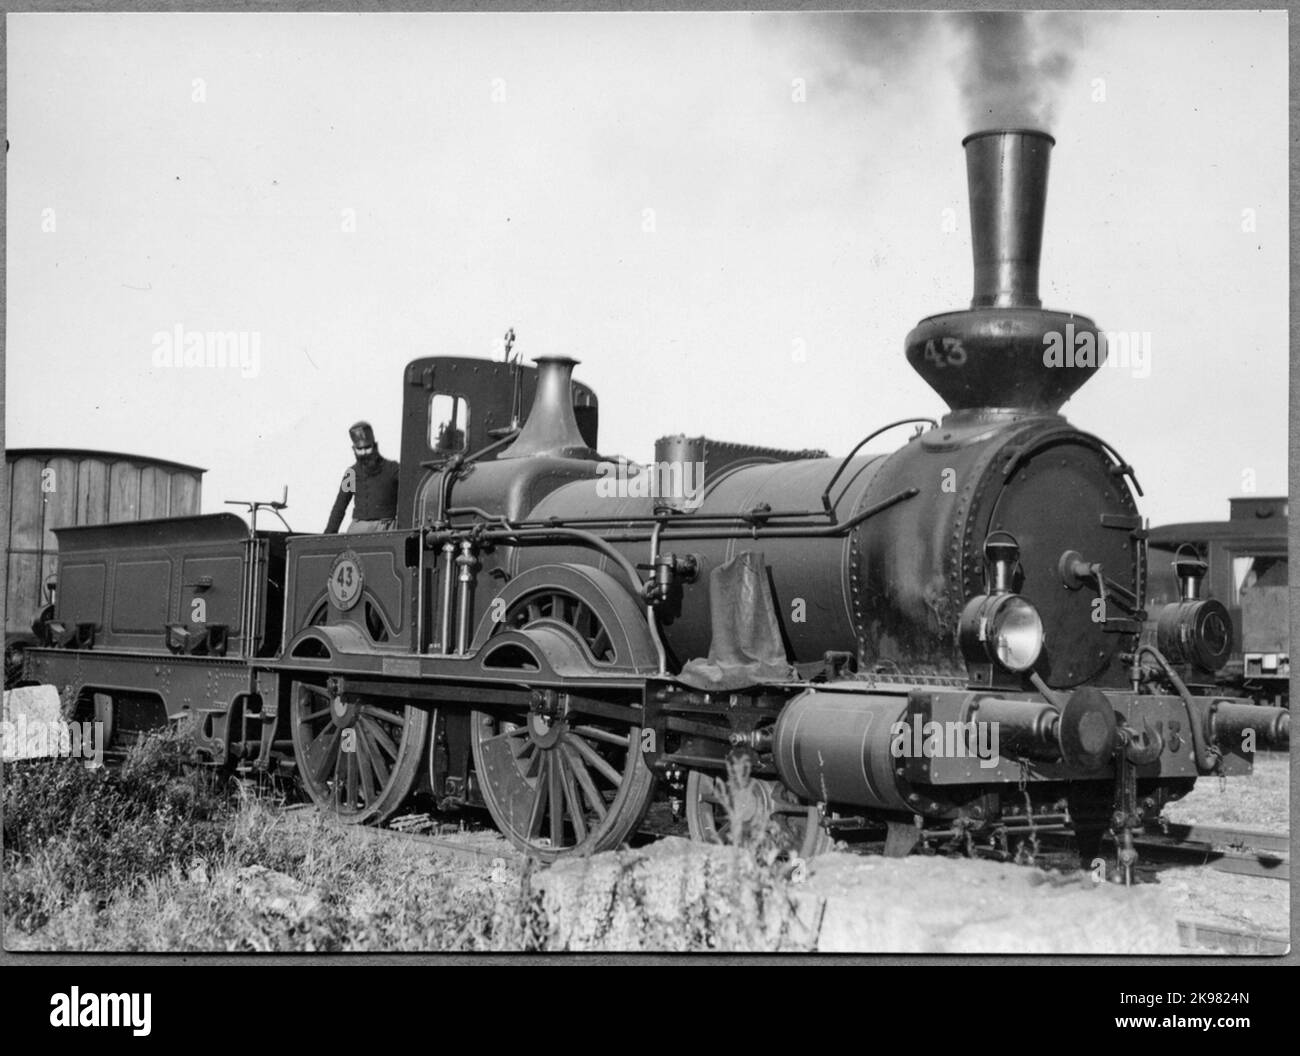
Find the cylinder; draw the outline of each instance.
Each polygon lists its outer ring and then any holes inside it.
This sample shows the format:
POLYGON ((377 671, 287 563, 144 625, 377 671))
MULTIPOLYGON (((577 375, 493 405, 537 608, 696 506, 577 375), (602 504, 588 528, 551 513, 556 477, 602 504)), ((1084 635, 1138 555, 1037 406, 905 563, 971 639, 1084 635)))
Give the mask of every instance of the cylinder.
POLYGON ((967 162, 974 269, 974 292, 970 307, 1039 307, 1038 282, 1050 152, 1056 140, 1042 131, 1020 129, 980 131, 963 139, 967 162))
POLYGON ((783 782, 800 797, 811 802, 848 804, 890 811, 912 811, 894 773, 898 762, 890 752, 894 726, 902 721, 907 707, 907 696, 807 691, 794 698, 782 711, 774 728, 773 749, 775 764, 783 782))

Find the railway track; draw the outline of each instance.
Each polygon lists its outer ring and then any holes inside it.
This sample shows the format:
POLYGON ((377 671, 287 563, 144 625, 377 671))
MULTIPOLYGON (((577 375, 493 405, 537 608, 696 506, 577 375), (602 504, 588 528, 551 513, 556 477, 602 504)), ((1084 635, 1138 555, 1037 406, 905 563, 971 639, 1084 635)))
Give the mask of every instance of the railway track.
POLYGON ((1288 835, 1254 830, 1213 826, 1177 824, 1161 820, 1150 823, 1142 836, 1135 837, 1134 844, 1139 853, 1154 859, 1204 864, 1223 872, 1289 881, 1290 840, 1288 835))
MULTIPOLYGON (((1171 867, 1203 865, 1220 872, 1285 881, 1290 879, 1290 834, 1234 827, 1180 824, 1162 818, 1148 822, 1144 831, 1133 839, 1142 864, 1171 867)), ((470 829, 498 843, 497 850, 481 852, 459 832, 455 840, 420 829, 439 827, 429 815, 398 816, 385 828, 341 826, 370 835, 389 834, 406 838, 409 842, 463 857, 497 859, 517 856, 514 848, 489 825, 470 829)), ((1068 869, 1073 865, 1072 835, 1067 824, 1039 828, 1035 834, 1041 846, 1033 862, 1047 869, 1068 869)), ((686 835, 684 823, 671 822, 651 811, 636 838, 647 840, 670 834, 686 835)), ((851 853, 870 854, 882 852, 883 841, 868 839, 848 846, 851 853)), ((1102 843, 1111 857, 1116 853, 1113 837, 1107 835, 1102 843)), ((291 812, 314 810, 306 803, 285 808, 291 812)), ((1017 829, 1015 837, 1023 839, 1027 830, 1017 829)))
POLYGON ((494 829, 486 826, 463 829, 452 834, 424 831, 422 824, 427 815, 398 817, 390 827, 348 824, 331 819, 308 804, 296 804, 283 810, 288 819, 306 821, 321 817, 340 832, 354 835, 360 839, 398 843, 417 853, 437 852, 467 863, 516 873, 523 869, 525 858, 494 829))
POLYGON ((1238 955, 1281 956, 1289 952, 1291 945, 1289 935, 1235 928, 1218 924, 1189 920, 1179 920, 1177 924, 1180 945, 1187 949, 1208 953, 1224 953, 1238 955))
MULTIPOLYGON (((1178 824, 1162 820, 1150 823, 1144 833, 1133 840, 1144 864, 1169 867, 1203 865, 1222 872, 1268 879, 1289 880, 1290 841, 1288 834, 1230 827, 1178 824)), ((464 828, 450 836, 437 832, 437 824, 427 814, 396 818, 387 828, 339 825, 370 839, 400 839, 415 847, 442 851, 467 860, 492 863, 511 862, 516 869, 523 856, 490 826, 464 828)), ((1065 846, 1073 837, 1067 829, 1045 830, 1038 836, 1043 845, 1033 863, 1045 869, 1071 869, 1073 851, 1065 846)), ((871 855, 883 853, 883 842, 870 840, 842 847, 850 853, 871 855)), ((686 835, 659 825, 642 828, 636 839, 641 843, 668 835, 686 835)), ((288 809, 310 815, 312 809, 303 805, 288 809)), ((1114 853, 1114 840, 1107 836, 1108 849, 1114 853)))

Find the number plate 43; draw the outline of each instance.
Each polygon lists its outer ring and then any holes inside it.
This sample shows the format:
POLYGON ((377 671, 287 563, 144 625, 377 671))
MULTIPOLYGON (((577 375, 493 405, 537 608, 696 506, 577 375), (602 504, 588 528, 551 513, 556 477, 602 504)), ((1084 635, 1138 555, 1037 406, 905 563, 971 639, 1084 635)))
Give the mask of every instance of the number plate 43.
POLYGON ((924 352, 924 359, 940 367, 961 367, 967 362, 967 353, 958 337, 945 337, 939 340, 932 339, 927 341, 924 352))
POLYGON ((346 611, 355 605, 361 595, 363 583, 363 576, 359 556, 349 549, 338 555, 332 564, 327 583, 327 592, 331 603, 341 610, 346 611))

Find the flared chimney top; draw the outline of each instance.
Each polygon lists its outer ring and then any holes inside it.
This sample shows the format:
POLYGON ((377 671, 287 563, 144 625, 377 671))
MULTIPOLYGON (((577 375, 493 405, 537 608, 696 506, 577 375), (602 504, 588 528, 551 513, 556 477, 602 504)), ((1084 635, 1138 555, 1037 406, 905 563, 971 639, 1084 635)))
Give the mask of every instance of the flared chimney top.
POLYGON ((502 459, 544 455, 585 458, 593 454, 580 433, 574 410, 572 391, 572 374, 578 360, 561 356, 544 356, 534 360, 538 369, 536 390, 532 407, 516 440, 497 457, 502 459))
POLYGON ((970 309, 927 317, 907 336, 907 360, 954 411, 1053 413, 1100 368, 1106 357, 1105 339, 1088 317, 1042 308, 1038 289, 1049 161, 1055 139, 1045 132, 1031 129, 995 129, 976 132, 964 138, 969 188, 974 287, 970 309))

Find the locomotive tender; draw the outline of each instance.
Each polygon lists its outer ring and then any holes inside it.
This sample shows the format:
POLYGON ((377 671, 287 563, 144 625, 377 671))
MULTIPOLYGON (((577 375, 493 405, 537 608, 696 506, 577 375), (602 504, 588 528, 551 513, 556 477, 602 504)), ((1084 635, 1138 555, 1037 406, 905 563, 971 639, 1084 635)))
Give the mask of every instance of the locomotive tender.
POLYGON ((729 824, 773 822, 792 848, 812 854, 833 827, 887 825, 887 853, 907 853, 922 827, 982 833, 1029 822, 1066 799, 1081 853, 1090 858, 1109 827, 1133 860, 1128 834, 1204 775, 1247 775, 1255 745, 1287 743, 1288 714, 1217 694, 1212 676, 1225 657, 1223 606, 1197 596, 1193 568, 1182 599, 1163 612, 1158 645, 1143 645, 1147 542, 1134 499, 1135 473, 1103 440, 1072 427, 1058 411, 1105 357, 1079 355, 1049 366, 1042 351, 1064 333, 1105 345, 1091 319, 1042 308, 1036 291, 1051 136, 1031 130, 990 130, 966 138, 976 286, 971 308, 924 319, 907 338, 907 360, 948 403, 948 414, 916 432, 892 455, 859 455, 876 430, 846 459, 678 436, 659 441, 653 468, 600 457, 596 395, 572 380, 573 359, 545 357, 534 367, 453 357, 419 358, 405 368, 399 529, 374 535, 324 536, 250 530, 232 514, 62 529, 58 607, 28 658, 27 678, 58 685, 68 706, 126 728, 190 716, 199 748, 214 762, 294 770, 316 804, 350 822, 381 823, 418 791, 445 807, 482 806, 516 846, 545 860, 616 847, 635 831, 659 790, 667 790, 699 839, 718 839, 729 824))

